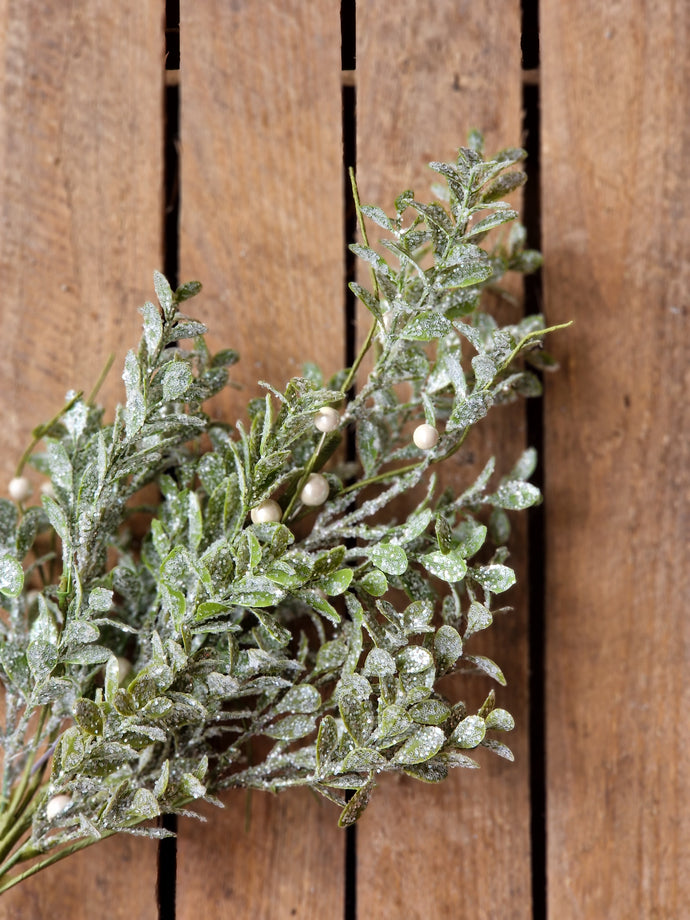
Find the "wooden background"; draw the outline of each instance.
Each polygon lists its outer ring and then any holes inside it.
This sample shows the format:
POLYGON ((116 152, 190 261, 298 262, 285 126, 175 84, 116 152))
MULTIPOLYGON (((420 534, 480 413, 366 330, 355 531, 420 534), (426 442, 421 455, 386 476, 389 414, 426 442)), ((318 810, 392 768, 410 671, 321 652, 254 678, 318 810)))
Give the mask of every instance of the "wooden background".
MULTIPOLYGON (((543 404, 493 421, 472 446, 478 461, 495 451, 505 467, 529 438, 540 443, 546 502, 513 551, 523 584, 514 615, 498 624, 491 651, 505 667, 510 684, 499 699, 517 715, 514 765, 484 758, 482 771, 453 775, 441 789, 402 781, 384 783, 353 839, 335 828, 336 812, 305 794, 253 798, 247 831, 244 795, 228 796, 224 813, 208 810, 209 823, 180 822, 176 880, 165 855, 159 909, 157 846, 124 836, 83 852, 2 896, 0 918, 114 918, 123 920, 401 918, 682 918, 690 901, 690 708, 689 459, 688 445, 690 233, 688 202, 690 6, 681 0, 543 0, 522 5, 516 0, 344 1, 343 14, 348 35, 356 5, 356 66, 342 72, 339 0, 181 0, 179 71, 171 31, 166 64, 164 0, 0 0, 0 220, 2 480, 6 482, 34 424, 53 414, 67 388, 89 388, 114 342, 120 359, 138 333, 137 306, 151 296, 151 270, 167 265, 204 282, 205 294, 193 307, 220 342, 241 350, 240 377, 250 392, 257 377, 282 382, 309 359, 334 369, 344 362, 345 199, 343 192, 343 85, 357 112, 345 119, 345 134, 355 133, 362 199, 390 207, 395 194, 409 184, 423 192, 429 185, 428 159, 450 159, 472 125, 486 133, 488 151, 519 143, 528 124, 533 190, 526 193, 533 239, 540 232, 546 262, 542 284, 529 289, 550 322, 577 321, 553 342, 562 370, 548 379, 543 404), (539 61, 534 44, 537 13, 541 32, 539 61), (179 100, 179 138, 170 138, 179 100)), ((103 394, 110 405, 121 395, 115 373, 103 394)), ((452 476, 460 489, 468 468, 458 463, 452 476)), ((175 3, 168 2, 167 21, 175 27, 175 3)), ((218 411, 239 411, 237 397, 218 411)))

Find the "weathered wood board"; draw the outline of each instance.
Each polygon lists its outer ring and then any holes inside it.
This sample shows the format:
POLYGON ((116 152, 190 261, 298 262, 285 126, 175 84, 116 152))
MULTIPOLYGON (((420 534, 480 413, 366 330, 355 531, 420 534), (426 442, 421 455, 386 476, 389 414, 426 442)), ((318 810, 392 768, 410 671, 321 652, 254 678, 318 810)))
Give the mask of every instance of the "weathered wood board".
MULTIPOLYGON (((499 703, 514 712, 519 729, 507 740, 515 751, 516 763, 511 765, 481 751, 481 771, 456 771, 440 786, 428 786, 406 778, 382 782, 357 830, 357 907, 359 916, 420 918, 458 914, 465 906, 475 917, 531 917, 527 681, 527 594, 525 580, 524 530, 519 524, 513 536, 515 551, 510 563, 516 567, 521 587, 507 598, 516 610, 496 623, 493 637, 475 636, 473 648, 504 665, 509 688, 497 688, 499 703)), ((388 6, 369 1, 357 3, 357 169, 362 202, 378 204, 391 212, 396 194, 412 187, 422 200, 434 200, 429 188, 439 177, 426 167, 430 160, 453 160, 472 127, 485 134, 487 153, 521 142, 520 4, 473 4, 443 0, 430 8, 407 0, 388 6)), ((462 492, 492 454, 497 456, 497 468, 506 473, 525 446, 525 427, 520 406, 510 406, 506 412, 494 410, 444 472, 442 483, 462 492)), ((458 680, 448 694, 478 708, 493 684, 487 679, 458 680)), ((519 307, 505 314, 505 323, 519 319, 519 307)), ((365 330, 369 319, 361 311, 358 319, 365 330)))
POLYGON ((554 919, 684 917, 690 897, 690 748, 687 731, 690 582, 689 318, 690 228, 686 174, 690 134, 690 7, 686 4, 547 2, 541 4, 542 48, 543 213, 547 315, 550 322, 574 319, 576 324, 553 343, 563 367, 549 382, 546 404, 547 635, 548 915, 554 919))
MULTIPOLYGON (((281 386, 308 361, 317 361, 329 375, 344 364, 344 287, 339 4, 333 0, 310 7, 298 1, 228 4, 220 1, 183 7, 181 25, 181 279, 200 278, 205 290, 195 307, 210 328, 215 345, 237 347, 242 359, 231 375, 245 388, 218 402, 217 410, 230 419, 240 416, 249 397, 259 394, 258 378, 281 386)), ((250 826, 245 830, 245 792, 227 794, 225 812, 214 813, 206 826, 184 819, 179 831, 177 920, 196 917, 203 897, 205 917, 306 918, 341 917, 343 900, 344 834, 337 827, 337 810, 307 794, 290 792, 275 799, 253 794, 250 826)))
MULTIPOLYGON (((0 274, 3 291, 0 307, 5 348, 0 368, 3 420, 0 467, 6 483, 36 424, 54 416, 69 388, 91 391, 110 350, 116 348, 119 367, 126 349, 138 340, 140 323, 137 307, 152 295, 152 271, 161 264, 162 165, 163 5, 159 0, 131 0, 115 5, 103 1, 57 4, 40 0, 21 2, 0 2, 0 76, 2 99, 0 110, 0 274)), ((124 836, 96 846, 48 870, 5 894, 0 901, 0 917, 4 920, 45 916, 79 918, 98 916, 152 920, 156 917, 156 842, 124 836)), ((123 394, 118 374, 113 371, 100 395, 110 408, 123 394)))

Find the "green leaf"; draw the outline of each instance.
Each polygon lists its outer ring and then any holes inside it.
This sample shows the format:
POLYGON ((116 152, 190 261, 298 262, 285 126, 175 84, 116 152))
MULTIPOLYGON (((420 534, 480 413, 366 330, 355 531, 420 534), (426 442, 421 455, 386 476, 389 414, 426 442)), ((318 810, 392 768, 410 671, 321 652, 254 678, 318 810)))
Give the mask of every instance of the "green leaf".
POLYGON ((472 578, 489 591, 493 593, 502 593, 515 584, 516 579, 515 572, 507 566, 500 564, 492 564, 473 568, 471 574, 472 578))
POLYGON ((443 625, 438 629, 434 638, 434 651, 437 669, 441 674, 453 667, 458 659, 462 655, 463 647, 462 639, 455 628, 449 625, 443 625))
POLYGON ((316 757, 317 771, 321 772, 329 768, 335 754, 338 744, 338 730, 336 720, 330 715, 325 715, 320 723, 316 744, 316 757))
POLYGON ((477 747, 484 738, 486 729, 484 720, 478 716, 468 716, 459 723, 454 730, 450 738, 450 742, 464 749, 472 749, 477 747))
POLYGON ((514 718, 510 713, 503 709, 498 708, 492 710, 487 716, 485 720, 486 728, 494 730, 509 731, 513 730, 515 726, 514 718))
POLYGON ((484 656, 479 656, 465 655, 465 660, 474 664, 480 670, 487 674, 504 687, 506 684, 506 680, 501 670, 494 661, 484 656))
POLYGON ((518 212, 507 208, 499 210, 474 224, 465 235, 465 238, 470 238, 486 232, 505 223, 513 220, 518 217, 518 212))
POLYGON ((193 380, 192 370, 186 362, 174 360, 168 363, 162 375, 161 383, 163 394, 163 399, 168 402, 176 401, 185 396, 193 380))
POLYGON ((146 302, 140 310, 144 318, 143 331, 148 353, 152 357, 162 346, 163 324, 159 309, 152 302, 146 302))
POLYGON ((380 320, 382 319, 381 305, 378 299, 366 289, 354 282, 350 282, 348 286, 358 299, 360 300, 373 316, 380 320))
POLYGON ((91 735, 101 735, 103 731, 103 721, 99 707, 91 700, 85 698, 81 698, 76 701, 74 713, 76 721, 81 729, 91 735))
POLYGON ((452 331, 452 324, 440 313, 432 311, 427 311, 418 314, 405 324, 402 334, 402 339, 414 341, 428 341, 445 336, 452 331))
POLYGON ((353 575, 352 569, 346 568, 329 574, 320 581, 319 585, 324 592, 329 596, 337 596, 343 594, 347 589, 352 581, 353 575))
POLYGON ((355 673, 341 679, 335 690, 334 697, 338 705, 341 717, 348 732, 358 744, 364 744, 371 734, 375 724, 374 712, 370 700, 372 689, 368 681, 360 675, 355 673))
POLYGON ((494 739, 485 739, 482 742, 482 746, 490 750, 499 756, 511 762, 515 759, 513 754, 509 747, 502 743, 494 739))
POLYGON ((530 483, 518 480, 502 483, 494 494, 488 497, 489 502, 500 508, 511 510, 523 510, 539 503, 542 497, 539 489, 530 483))
POLYGON ((422 672, 426 670, 434 664, 433 658, 430 652, 420 646, 411 645, 404 648, 397 654, 397 664, 400 671, 410 674, 414 674, 422 672))
POLYGON ((393 762, 402 765, 421 763, 430 759, 439 751, 445 742, 445 734, 441 728, 434 726, 423 726, 416 731, 402 746, 394 755, 393 762))
MULTIPOLYGON (((123 375, 126 391, 125 424, 127 437, 133 437, 140 431, 144 424, 146 416, 146 404, 144 396, 139 363, 134 352, 130 350, 126 357, 123 375)), ((44 499, 44 507, 48 510, 44 499)))
POLYGON ((369 651, 362 670, 362 674, 366 677, 375 677, 380 678, 386 676, 392 676, 396 674, 397 670, 395 661, 390 653, 384 649, 378 648, 373 648, 369 651))
POLYGON ((447 705, 439 700, 431 699, 427 699, 419 702, 410 707, 409 714, 415 722, 423 724, 440 725, 450 717, 451 711, 447 705))
POLYGON ((482 202, 489 203, 501 199, 523 185, 527 178, 525 173, 519 170, 515 170, 502 174, 490 184, 482 196, 482 202))
POLYGON ((359 583, 362 588, 369 594, 375 597, 381 597, 388 591, 388 582, 384 573, 375 568, 363 576, 359 583))
POLYGON ((0 593, 6 596, 13 597, 18 597, 23 588, 24 580, 24 573, 22 567, 18 561, 7 553, 0 556, 0 593))
POLYGON ((272 738, 283 741, 293 741, 305 737, 315 730, 316 726, 316 718, 312 715, 299 714, 297 715, 291 715, 286 717, 264 730, 264 734, 272 738))
POLYGON ((487 607, 474 600, 470 605, 467 615, 467 626, 464 635, 465 640, 477 632, 487 628, 492 624, 493 620, 491 612, 487 607))
POLYGON ((384 542, 375 545, 369 549, 369 558, 379 569, 385 573, 395 575, 401 575, 406 571, 408 564, 407 556, 404 549, 400 546, 384 542))
POLYGON ((357 790, 343 810, 340 815, 338 823, 339 827, 345 828, 354 824, 361 816, 368 804, 374 788, 374 782, 371 780, 357 790))
POLYGON ((39 683, 47 679, 55 668, 58 660, 58 654, 57 647, 49 642, 41 639, 36 639, 28 645, 26 656, 30 670, 36 682, 39 683))
POLYGON ((358 747, 347 755, 343 761, 341 769, 345 772, 368 772, 386 765, 386 760, 384 756, 374 748, 368 747, 358 747))
POLYGON ((173 292, 166 278, 160 272, 154 271, 154 288, 165 318, 168 322, 172 322, 176 314, 176 309, 173 292))
POLYGON ((449 583, 455 583, 461 581, 465 577, 467 570, 467 566, 465 560, 462 555, 457 549, 448 553, 436 551, 427 554, 420 557, 420 561, 425 568, 433 575, 449 583))
POLYGON ((101 612, 106 612, 110 610, 113 602, 113 591, 102 587, 96 587, 90 592, 88 600, 88 606, 93 610, 101 612))
POLYGON ((312 713, 318 710, 322 702, 320 693, 315 687, 309 684, 301 684, 290 689, 282 698, 276 707, 276 713, 290 712, 291 713, 312 713))

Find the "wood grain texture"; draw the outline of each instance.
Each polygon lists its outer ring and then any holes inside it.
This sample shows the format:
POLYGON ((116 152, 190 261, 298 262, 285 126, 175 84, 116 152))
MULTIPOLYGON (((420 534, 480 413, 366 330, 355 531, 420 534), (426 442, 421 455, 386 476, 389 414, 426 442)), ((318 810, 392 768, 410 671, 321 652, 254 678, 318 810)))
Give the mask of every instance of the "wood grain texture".
MULTIPOLYGON (((205 285, 196 310, 210 327, 212 342, 239 349, 242 361, 232 374, 245 388, 216 403, 216 411, 231 420, 241 414, 248 398, 258 393, 258 378, 282 386, 307 360, 316 361, 330 374, 344 363, 344 297, 339 4, 333 0, 312 5, 299 2, 213 2, 183 5, 181 26, 182 174, 181 278, 198 277, 205 285)), ((244 831, 244 792, 226 795, 227 811, 213 814, 211 825, 181 822, 178 850, 177 920, 196 918, 203 897, 205 917, 264 918, 340 918, 343 908, 344 834, 336 828, 337 812, 306 794, 289 792, 275 799, 254 794, 250 830, 244 831)))
POLYGON ((690 659, 690 552, 689 351, 690 221, 687 192, 687 154, 690 144, 690 7, 684 3, 608 3, 547 1, 542 3, 544 240, 547 320, 575 319, 577 324, 557 341, 563 367, 549 384, 546 404, 548 568, 547 607, 548 842, 549 916, 560 918, 666 918, 686 916, 690 893, 690 749, 686 727, 690 701, 687 670, 690 659))
MULTIPOLYGON (((357 830, 358 915, 366 918, 420 918, 462 915, 485 918, 531 916, 528 753, 525 534, 520 523, 513 536, 514 554, 511 558, 523 587, 507 600, 517 608, 509 617, 497 619, 493 638, 480 634, 472 643, 475 652, 493 657, 505 668, 508 690, 498 689, 499 703, 514 712, 519 728, 508 740, 517 755, 514 766, 480 752, 481 772, 457 771, 442 786, 427 786, 404 778, 382 783, 357 830)), ((392 5, 363 0, 357 4, 357 94, 358 178, 362 200, 391 210, 394 196, 408 186, 428 201, 430 184, 438 179, 425 165, 431 160, 452 160, 473 126, 484 132, 488 152, 519 143, 521 126, 520 9, 518 2, 495 4, 444 0, 431 6, 404 0, 392 5)), ((496 409, 450 463, 443 482, 462 490, 491 455, 497 454, 498 468, 507 471, 526 444, 522 409, 513 405, 506 411, 496 409)), ((492 685, 487 678, 458 681, 448 695, 478 706, 492 685)), ((517 319, 513 309, 504 322, 517 319)))
MULTIPOLYGON (((1 0, 0 11, 0 76, 2 99, 0 110, 0 273, 3 289, 0 309, 4 346, 0 371, 3 417, 3 442, 0 452, 1 480, 7 481, 36 424, 52 416, 61 405, 67 388, 90 390, 114 342, 119 360, 138 337, 139 317, 135 308, 150 296, 152 270, 161 265, 163 10, 162 0, 127 0, 114 6, 104 0, 52 3, 45 0, 1 0)), ((112 839, 50 869, 1 897, 0 918, 109 916, 148 919, 155 917, 156 844, 142 839, 112 839)), ((114 371, 101 395, 111 408, 123 387, 114 371)))

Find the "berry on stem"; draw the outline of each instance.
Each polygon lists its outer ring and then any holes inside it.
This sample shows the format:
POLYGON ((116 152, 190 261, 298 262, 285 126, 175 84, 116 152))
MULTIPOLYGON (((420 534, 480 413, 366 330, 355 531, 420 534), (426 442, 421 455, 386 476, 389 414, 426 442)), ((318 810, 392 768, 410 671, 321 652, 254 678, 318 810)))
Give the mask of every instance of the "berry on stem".
POLYGON ((437 444, 440 436, 438 430, 433 426, 427 423, 419 425, 414 431, 413 436, 413 441, 418 448, 424 450, 430 450, 437 444))
POLYGON ((268 499, 263 501, 258 505, 251 509, 250 516, 253 524, 280 522, 282 515, 282 509, 276 500, 268 499))
POLYGON ((33 490, 30 482, 25 476, 18 476, 11 479, 8 486, 9 493, 12 499, 18 502, 23 502, 31 496, 33 490))
POLYGON ((329 433, 335 431, 340 422, 340 416, 337 410, 328 406, 324 406, 317 411, 314 420, 315 427, 320 431, 324 433, 329 433))
POLYGON ((69 795, 62 794, 51 797, 46 806, 46 818, 50 821, 54 820, 58 815, 64 811, 70 806, 72 801, 69 795))
POLYGON ((300 498, 303 504, 313 507, 319 506, 325 502, 328 497, 330 489, 328 482, 322 474, 311 473, 300 493, 300 498))

